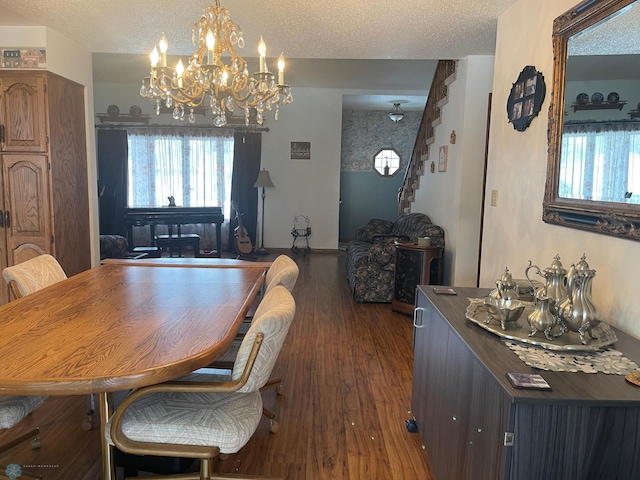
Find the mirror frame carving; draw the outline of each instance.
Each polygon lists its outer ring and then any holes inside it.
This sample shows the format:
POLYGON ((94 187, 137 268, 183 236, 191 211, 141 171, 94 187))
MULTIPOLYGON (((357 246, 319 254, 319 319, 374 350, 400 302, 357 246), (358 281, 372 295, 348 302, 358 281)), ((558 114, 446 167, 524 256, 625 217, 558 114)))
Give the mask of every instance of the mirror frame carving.
POLYGON ((640 205, 572 199, 558 197, 560 161, 564 111, 565 107, 565 85, 567 46, 568 38, 637 0, 586 0, 555 19, 553 26, 553 38, 554 70, 548 124, 548 158, 546 184, 543 205, 543 222, 640 241, 640 205))

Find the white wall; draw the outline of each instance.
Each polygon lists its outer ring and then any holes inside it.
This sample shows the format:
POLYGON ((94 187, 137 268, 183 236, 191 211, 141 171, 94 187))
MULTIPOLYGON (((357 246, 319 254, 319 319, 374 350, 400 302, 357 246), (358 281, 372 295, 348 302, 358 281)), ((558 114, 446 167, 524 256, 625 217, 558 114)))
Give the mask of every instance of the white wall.
POLYGON ((420 187, 410 210, 427 214, 435 224, 440 225, 445 231, 444 283, 461 286, 475 286, 477 281, 482 188, 488 102, 492 81, 494 56, 471 56, 458 61, 456 80, 449 86, 449 102, 442 109, 442 123, 436 127, 435 140, 429 151, 430 158, 425 167, 426 172, 420 179, 420 187), (448 145, 447 172, 438 172, 439 148, 448 145), (450 143, 450 135, 454 129, 456 133, 455 145, 450 143), (431 161, 435 162, 435 172, 430 174, 429 167, 431 161))
POLYGON ((594 301, 602 310, 608 323, 640 339, 640 305, 637 301, 637 286, 640 282, 640 243, 548 224, 542 221, 542 205, 544 192, 547 160, 547 115, 553 74, 552 27, 554 19, 577 4, 577 0, 520 0, 513 5, 499 18, 493 88, 493 102, 490 136, 487 190, 499 189, 498 207, 490 207, 490 197, 485 200, 485 221, 481 270, 481 286, 492 287, 507 265, 516 278, 523 278, 528 259, 545 269, 556 254, 560 254, 563 263, 567 268, 585 253, 590 266, 598 271, 593 286, 594 301), (507 121, 505 107, 512 84, 525 65, 532 65, 543 74, 547 85, 547 95, 540 114, 526 131, 517 133, 507 121))
POLYGON ((0 27, 0 44, 4 47, 45 47, 47 52, 47 66, 46 70, 76 82, 84 86, 86 135, 88 176, 89 202, 92 262, 93 266, 99 262, 99 255, 98 234, 99 230, 97 192, 97 179, 95 145, 92 60, 91 53, 84 47, 74 42, 46 27, 0 27))

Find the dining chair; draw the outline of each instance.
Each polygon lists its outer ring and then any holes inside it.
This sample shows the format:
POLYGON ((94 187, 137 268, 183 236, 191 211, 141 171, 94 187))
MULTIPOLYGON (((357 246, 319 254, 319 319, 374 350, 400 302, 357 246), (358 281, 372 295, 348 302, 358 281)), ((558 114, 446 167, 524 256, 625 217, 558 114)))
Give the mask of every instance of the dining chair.
MULTIPOLYGON (((0 396, 0 430, 10 429, 14 426, 29 414, 47 398, 46 396, 3 396, 0 396)), ((40 430, 36 427, 10 441, 0 444, 0 455, 21 444, 31 439, 31 444, 34 449, 40 447, 40 442, 37 436, 40 430)), ((0 465, 0 472, 9 475, 17 475, 10 478, 17 478, 17 476, 29 478, 42 478, 39 476, 23 470, 16 464, 10 465, 0 465)))
MULTIPOLYGON (((9 285, 16 299, 26 296, 63 280, 67 279, 67 275, 57 260, 51 254, 42 254, 38 256, 15 265, 5 268, 2 272, 2 276, 9 285)), ((89 400, 90 405, 86 416, 83 420, 82 425, 83 430, 88 431, 93 427, 93 417, 95 409, 95 403, 93 395, 90 395, 89 400)))
MULTIPOLYGON (((299 273, 299 269, 296 263, 291 258, 286 255, 280 255, 274 261, 269 268, 266 275, 263 299, 275 287, 281 285, 291 293, 296 283, 299 273)), ((237 352, 243 337, 250 326, 255 313, 250 313, 245 319, 238 332, 236 338, 227 352, 220 357, 220 359, 213 363, 210 367, 224 370, 231 370, 236 357, 237 352)), ((281 377, 270 378, 263 387, 262 391, 275 387, 277 395, 284 395, 285 392, 281 377)), ((270 428, 273 434, 279 430, 279 425, 275 418, 275 413, 264 407, 263 412, 270 420, 270 428)), ((253 308, 259 308, 260 302, 253 308)))
POLYGON ((10 287, 16 298, 21 298, 67 278, 66 274, 56 259, 52 256, 48 254, 43 254, 18 264, 5 268, 2 272, 3 277, 10 287))
MULTIPOLYGON (((261 303, 253 322, 240 347, 232 374, 227 381, 218 382, 200 381, 192 375, 171 382, 140 388, 125 398, 108 422, 104 434, 108 442, 126 453, 170 457, 186 457, 200 460, 200 472, 173 475, 169 478, 201 480, 213 478, 212 461, 217 455, 236 453, 247 443, 256 430, 262 414, 262 400, 260 389, 269 378, 285 339, 295 313, 295 301, 285 287, 277 286, 267 295, 261 303)), ((233 478, 252 478, 249 476, 236 476, 233 478)))

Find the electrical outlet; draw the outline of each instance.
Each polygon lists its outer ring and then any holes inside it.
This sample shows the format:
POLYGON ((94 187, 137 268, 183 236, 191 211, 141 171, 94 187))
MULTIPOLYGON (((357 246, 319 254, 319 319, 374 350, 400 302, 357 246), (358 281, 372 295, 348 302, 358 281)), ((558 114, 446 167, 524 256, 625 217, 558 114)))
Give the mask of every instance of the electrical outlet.
POLYGON ((491 193, 491 206, 496 207, 498 203, 498 190, 492 190, 491 193))

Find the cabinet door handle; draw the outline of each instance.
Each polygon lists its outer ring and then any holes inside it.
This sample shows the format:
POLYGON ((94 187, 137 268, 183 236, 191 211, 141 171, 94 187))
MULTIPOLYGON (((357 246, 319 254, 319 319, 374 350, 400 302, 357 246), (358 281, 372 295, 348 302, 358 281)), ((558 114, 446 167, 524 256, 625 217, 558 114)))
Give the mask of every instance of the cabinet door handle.
POLYGON ((426 310, 422 307, 416 307, 414 310, 414 320, 413 324, 415 328, 423 328, 424 324, 422 320, 422 313, 426 310), (420 320, 420 324, 417 323, 418 319, 419 316, 420 320), (420 312, 420 315, 418 315, 418 312, 420 312))
POLYGON ((4 213, 5 223, 6 228, 10 228, 10 213, 7 209, 4 213))

